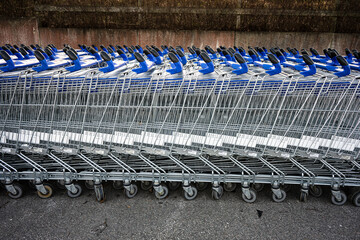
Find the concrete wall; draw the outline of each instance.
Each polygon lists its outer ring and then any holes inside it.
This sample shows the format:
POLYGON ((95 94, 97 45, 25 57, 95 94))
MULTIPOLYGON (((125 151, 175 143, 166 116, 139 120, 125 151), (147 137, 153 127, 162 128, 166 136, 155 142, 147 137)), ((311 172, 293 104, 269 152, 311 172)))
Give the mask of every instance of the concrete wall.
POLYGON ((10 1, 0 1, 0 45, 8 42, 15 43, 32 43, 37 42, 42 44, 53 43, 57 45, 68 43, 74 45, 79 43, 90 44, 148 44, 193 45, 201 46, 208 44, 213 46, 224 45, 230 46, 234 44, 244 46, 252 45, 271 46, 277 45, 281 47, 292 46, 300 48, 314 47, 320 49, 328 47, 342 48, 360 48, 360 7, 359 0, 223 0, 110 0, 14 0, 10 1))
POLYGON ((250 45, 253 46, 266 46, 264 47, 276 46, 285 47, 290 46, 300 48, 308 48, 312 47, 319 50, 330 47, 342 50, 346 47, 352 49, 356 48, 360 50, 360 34, 337 33, 287 32, 250 32, 228 31, 210 31, 188 30, 181 30, 177 31, 171 30, 146 30, 142 29, 138 30, 99 29, 52 28, 39 28, 39 36, 42 44, 54 43, 56 45, 60 45, 64 43, 68 43, 75 46, 79 43, 92 44, 133 44, 148 45, 152 44, 160 46, 161 44, 189 46, 195 45, 201 47, 208 45, 215 47, 220 45, 233 46, 233 45, 246 47, 250 45))

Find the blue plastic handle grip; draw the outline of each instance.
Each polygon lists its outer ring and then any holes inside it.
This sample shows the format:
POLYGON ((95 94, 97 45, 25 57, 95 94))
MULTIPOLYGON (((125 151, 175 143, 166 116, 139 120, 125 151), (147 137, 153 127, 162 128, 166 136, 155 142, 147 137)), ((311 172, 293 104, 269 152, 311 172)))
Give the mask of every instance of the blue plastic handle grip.
POLYGON ((155 64, 159 65, 162 64, 162 60, 160 56, 156 56, 158 57, 155 57, 155 64))
POLYGON ((149 69, 146 63, 146 61, 142 61, 144 62, 139 62, 140 66, 141 67, 131 70, 134 72, 138 74, 145 72, 147 72, 149 69))
POLYGON ((351 73, 350 66, 348 65, 344 66, 342 66, 343 70, 344 71, 334 73, 336 76, 341 77, 349 75, 351 73))
POLYGON ((214 66, 213 62, 210 62, 206 63, 206 65, 202 65, 203 69, 199 70, 200 73, 207 74, 213 72, 214 72, 214 66))
POLYGON ((115 68, 114 64, 112 60, 108 61, 106 61, 107 65, 107 66, 100 68, 99 67, 99 71, 104 72, 102 73, 106 73, 114 70, 115 68))
POLYGON ((46 59, 44 59, 38 62, 40 62, 40 65, 32 68, 34 70, 38 72, 40 72, 48 69, 49 67, 47 62, 46 59))
POLYGON ((281 73, 281 67, 280 63, 276 63, 278 64, 273 64, 274 68, 270 70, 269 70, 265 72, 271 76, 276 74, 281 73))
POLYGON ((11 58, 8 60, 6 60, 7 65, 3 67, 0 68, 1 71, 6 72, 11 71, 16 68, 15 67, 13 60, 11 58))
POLYGON ((18 59, 19 60, 23 60, 24 58, 22 54, 18 52, 16 52, 15 55, 18 59))
POLYGON ((316 72, 316 68, 315 64, 311 64, 313 65, 308 65, 309 69, 310 70, 300 72, 300 75, 301 73, 304 77, 314 75, 316 72))
POLYGON ((81 69, 82 68, 80 63, 79 59, 74 60, 72 61, 73 63, 74 64, 68 67, 65 67, 65 69, 71 72, 73 72, 81 69))
POLYGON ((240 75, 248 72, 248 68, 247 63, 243 63, 239 64, 240 67, 232 71, 234 73, 238 75, 240 75))
POLYGON ((183 68, 181 63, 180 62, 179 60, 178 62, 174 63, 173 64, 172 66, 174 67, 165 71, 169 72, 170 74, 174 74, 182 72, 183 68))

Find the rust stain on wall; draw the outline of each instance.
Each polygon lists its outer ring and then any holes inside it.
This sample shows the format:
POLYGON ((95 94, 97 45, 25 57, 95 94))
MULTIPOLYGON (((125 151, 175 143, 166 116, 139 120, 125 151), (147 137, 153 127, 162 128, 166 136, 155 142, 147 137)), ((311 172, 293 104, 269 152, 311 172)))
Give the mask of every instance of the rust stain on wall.
POLYGON ((243 46, 252 45, 278 46, 315 47, 321 49, 326 47, 353 48, 359 48, 360 18, 360 7, 359 0, 260 0, 209 0, 205 1, 183 0, 178 1, 170 0, 14 0, 10 1, 0 1, 0 41, 7 42, 28 44, 38 42, 42 44, 53 43, 57 45, 65 43, 75 45, 79 43, 90 44, 149 44, 192 45, 203 46, 208 43, 213 46, 224 45, 231 46, 235 44, 243 46))
POLYGON ((4 18, 11 18, 34 17, 38 20, 40 27, 63 28, 107 28, 130 29, 157 29, 180 30, 251 31, 314 32, 337 32, 356 33, 360 32, 360 7, 359 0, 261 0, 209 0, 205 1, 183 0, 178 1, 170 0, 74 0, 70 1, 58 0, 13 0, 11 1, 0 1, 0 16, 4 18))

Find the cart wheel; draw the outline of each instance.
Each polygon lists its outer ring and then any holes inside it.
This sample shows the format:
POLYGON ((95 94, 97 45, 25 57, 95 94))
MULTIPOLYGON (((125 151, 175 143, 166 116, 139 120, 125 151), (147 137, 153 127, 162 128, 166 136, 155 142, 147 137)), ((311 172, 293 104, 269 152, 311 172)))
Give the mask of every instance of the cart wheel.
POLYGON ((227 182, 229 183, 224 183, 223 187, 225 191, 230 192, 236 191, 235 190, 237 186, 237 184, 235 183, 227 182))
POLYGON ((10 192, 8 192, 8 196, 13 199, 17 199, 21 197, 22 197, 23 193, 23 189, 22 188, 19 184, 15 183, 13 185, 14 189, 15 187, 16 193, 17 194, 13 194, 10 192))
POLYGON ((103 203, 105 200, 105 195, 104 191, 103 186, 102 184, 97 185, 99 186, 94 187, 95 194, 96 196, 96 200, 101 203, 103 203))
POLYGON ((254 183, 252 186, 253 189, 257 192, 259 192, 263 190, 264 186, 264 184, 262 183, 254 183))
POLYGON ((360 207, 360 192, 359 192, 353 196, 352 201, 352 202, 356 207, 360 207))
POLYGON ((309 194, 314 197, 318 198, 322 196, 323 192, 323 190, 321 186, 317 186, 313 185, 315 186, 310 186, 309 190, 309 194))
POLYGON ((286 184, 284 185, 280 188, 286 192, 286 193, 290 191, 292 187, 292 185, 286 184))
POLYGON ((339 201, 335 198, 336 197, 332 195, 331 198, 331 200, 334 205, 341 206, 345 204, 347 200, 347 198, 346 194, 342 191, 340 191, 341 196, 341 200, 339 201))
POLYGON ((168 188, 166 187, 168 186, 162 185, 163 190, 163 194, 159 194, 156 190, 155 193, 155 197, 159 199, 163 199, 167 197, 169 192, 168 188))
POLYGON ((67 190, 67 195, 71 198, 75 198, 80 196, 82 192, 82 187, 78 184, 74 184, 74 186, 77 190, 77 192, 75 193, 70 192, 72 191, 67 190))
POLYGON ((148 181, 142 181, 140 185, 140 188, 145 191, 149 191, 152 187, 152 182, 148 181))
POLYGON ((286 192, 284 190, 280 189, 281 193, 281 197, 279 198, 273 193, 272 192, 272 197, 273 201, 278 203, 283 202, 286 198, 286 192))
POLYGON ((138 192, 138 188, 136 184, 131 184, 131 187, 132 191, 127 191, 129 190, 124 189, 125 194, 128 198, 132 198, 135 197, 138 192))
POLYGON ((212 198, 215 200, 220 200, 223 195, 223 187, 221 186, 217 187, 219 188, 219 192, 214 190, 212 190, 212 198))
POLYGON ((91 180, 86 180, 85 183, 85 187, 90 190, 93 190, 94 188, 94 182, 91 180))
POLYGON ((182 184, 179 182, 168 182, 168 188, 173 191, 174 191, 179 188, 179 186, 182 184))
POLYGON ((112 185, 114 189, 119 190, 123 189, 123 182, 121 181, 113 181, 113 184, 112 185))
POLYGON ((203 191, 208 187, 208 183, 206 182, 197 182, 195 185, 198 191, 203 191))
POLYGON ((53 193, 53 189, 50 184, 46 183, 43 184, 44 188, 48 191, 46 192, 48 193, 44 194, 39 191, 37 191, 38 196, 43 199, 46 199, 51 197, 53 193))
POLYGON ((250 192, 251 197, 249 198, 248 199, 244 193, 242 193, 242 198, 245 202, 250 203, 252 203, 256 201, 257 195, 255 190, 251 189, 249 190, 250 192))
POLYGON ((30 189, 36 190, 36 188, 34 182, 35 181, 30 180, 29 182, 28 180, 28 185, 30 189))
POLYGON ((59 180, 57 181, 56 182, 56 187, 60 189, 65 190, 66 189, 64 180, 59 180))
POLYGON ((198 190, 196 189, 197 188, 192 186, 191 188, 192 188, 193 193, 194 194, 190 195, 185 191, 184 192, 184 196, 186 200, 192 200, 196 198, 198 193, 198 190))
POLYGON ((300 199, 299 197, 300 202, 307 202, 308 198, 308 193, 302 192, 301 190, 300 195, 300 199))

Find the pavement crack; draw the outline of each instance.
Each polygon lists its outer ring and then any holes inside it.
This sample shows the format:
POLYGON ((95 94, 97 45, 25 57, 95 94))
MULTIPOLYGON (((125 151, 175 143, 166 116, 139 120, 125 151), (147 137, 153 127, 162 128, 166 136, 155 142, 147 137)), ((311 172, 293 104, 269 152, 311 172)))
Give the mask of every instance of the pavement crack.
POLYGON ((11 201, 8 201, 3 204, 1 206, 0 204, 0 208, 6 207, 4 206, 6 205, 11 201))
POLYGON ((93 232, 98 236, 106 229, 108 225, 107 224, 107 219, 105 219, 105 221, 101 224, 97 226, 96 226, 92 229, 92 233, 93 232))

